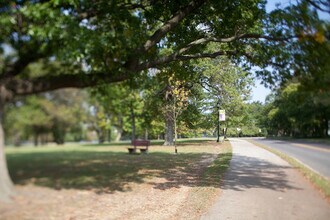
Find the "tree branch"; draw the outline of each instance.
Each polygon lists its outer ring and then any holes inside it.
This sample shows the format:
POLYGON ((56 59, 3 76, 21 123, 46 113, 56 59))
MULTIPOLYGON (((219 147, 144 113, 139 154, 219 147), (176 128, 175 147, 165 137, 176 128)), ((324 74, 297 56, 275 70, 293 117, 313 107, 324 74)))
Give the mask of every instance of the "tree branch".
POLYGON ((245 34, 237 35, 231 37, 223 38, 210 37, 206 38, 201 38, 192 42, 187 45, 187 47, 180 49, 180 52, 184 52, 196 45, 198 45, 205 44, 210 42, 227 43, 232 42, 236 40, 243 39, 265 39, 271 41, 281 41, 281 42, 296 38, 300 37, 298 35, 294 36, 281 37, 277 37, 265 35, 250 33, 249 34, 245 34))
POLYGON ((6 65, 6 67, 4 72, 1 76, 0 74, 0 82, 7 79, 8 78, 15 77, 15 76, 20 74, 30 63, 34 62, 39 59, 44 57, 46 55, 42 54, 38 53, 39 54, 34 53, 30 53, 30 54, 23 57, 12 64, 6 65))
POLYGON ((182 61, 194 59, 205 58, 215 58, 219 56, 225 56, 223 55, 229 56, 238 54, 238 52, 236 51, 216 51, 218 52, 210 53, 201 53, 189 55, 180 55, 176 53, 171 55, 162 57, 158 59, 152 61, 148 61, 139 65, 138 64, 137 71, 140 71, 146 69, 155 67, 159 65, 162 65, 167 64, 174 61, 182 61))
POLYGON ((159 43, 162 38, 169 32, 175 28, 182 20, 194 10, 198 8, 204 3, 207 1, 205 0, 193 0, 187 6, 182 9, 181 9, 169 20, 151 36, 145 43, 142 48, 139 49, 140 52, 146 52, 158 43, 159 43))
POLYGON ((129 74, 123 74, 113 75, 105 73, 89 74, 83 73, 78 74, 65 74, 53 76, 46 76, 40 77, 33 79, 23 80, 25 79, 10 79, 5 86, 7 90, 11 91, 14 95, 26 95, 38 93, 48 91, 50 91, 62 88, 84 88, 99 85, 103 83, 111 83, 123 81, 129 79, 129 74))
POLYGON ((235 41, 241 39, 265 39, 271 41, 279 41, 281 42, 289 40, 295 38, 300 37, 298 36, 276 37, 265 35, 257 34, 249 33, 251 34, 246 34, 236 35, 231 37, 223 38, 214 38, 216 37, 201 38, 190 43, 185 47, 180 49, 177 53, 178 55, 186 52, 195 46, 200 45, 206 44, 210 42, 227 43, 235 41))
POLYGON ((316 1, 312 0, 306 0, 307 2, 317 9, 323 12, 330 13, 330 5, 329 1, 324 1, 320 0, 316 1), (323 8, 324 6, 325 8, 325 9, 323 8))

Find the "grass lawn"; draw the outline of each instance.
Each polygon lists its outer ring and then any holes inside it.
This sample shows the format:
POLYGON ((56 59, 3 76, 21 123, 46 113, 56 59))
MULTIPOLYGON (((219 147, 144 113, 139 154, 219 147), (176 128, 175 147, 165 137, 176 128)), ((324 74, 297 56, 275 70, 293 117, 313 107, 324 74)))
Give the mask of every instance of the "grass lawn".
POLYGON ((201 214, 207 210, 220 193, 220 184, 224 173, 228 167, 232 155, 230 143, 226 142, 221 144, 207 140, 181 140, 178 144, 178 154, 174 154, 174 147, 165 147, 153 143, 149 150, 149 154, 141 154, 129 155, 127 149, 129 143, 94 145, 80 145, 10 148, 6 149, 9 171, 19 193, 14 203, 0 206, 0 219, 33 219, 37 216, 41 219, 106 219, 111 218, 118 219, 199 219, 201 214))
POLYGON ((143 183, 147 180, 154 177, 166 178, 172 185, 189 184, 198 187, 213 186, 218 188, 221 175, 228 166, 231 155, 231 149, 228 142, 222 145, 217 152, 215 149, 215 143, 205 140, 201 140, 193 141, 189 140, 187 141, 181 141, 178 145, 178 155, 173 154, 175 148, 154 145, 150 147, 149 154, 145 155, 129 155, 127 150, 128 144, 59 146, 43 147, 39 147, 7 148, 6 150, 9 172, 15 184, 23 185, 31 183, 56 189, 90 189, 99 192, 110 193, 116 191, 123 191, 130 190, 128 187, 129 183, 143 183), (196 175, 196 164, 204 158, 211 157, 219 153, 219 158, 212 163, 209 167, 202 171, 202 175, 196 175), (187 182, 181 182, 172 177, 178 174, 189 177, 191 180, 187 182))

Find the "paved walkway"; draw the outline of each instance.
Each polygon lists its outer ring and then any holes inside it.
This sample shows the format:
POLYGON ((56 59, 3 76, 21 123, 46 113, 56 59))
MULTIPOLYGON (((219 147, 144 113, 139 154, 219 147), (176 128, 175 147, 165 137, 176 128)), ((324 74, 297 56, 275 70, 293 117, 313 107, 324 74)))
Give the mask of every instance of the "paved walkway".
POLYGON ((242 219, 246 220, 253 219, 271 220, 284 219, 289 220, 293 219, 302 220, 324 220, 330 220, 330 205, 324 200, 313 186, 299 173, 286 162, 277 156, 244 140, 236 139, 231 139, 231 143, 233 148, 233 157, 231 161, 229 169, 222 184, 222 193, 219 199, 210 210, 201 217, 201 219, 219 219, 223 220, 232 219, 242 219))

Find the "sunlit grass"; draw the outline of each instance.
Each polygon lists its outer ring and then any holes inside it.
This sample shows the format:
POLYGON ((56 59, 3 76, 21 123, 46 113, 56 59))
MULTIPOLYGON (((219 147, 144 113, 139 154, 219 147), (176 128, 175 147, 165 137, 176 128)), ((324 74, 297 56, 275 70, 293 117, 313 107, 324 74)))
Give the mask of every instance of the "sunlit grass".
MULTIPOLYGON (((215 152, 215 143, 204 140, 196 141, 181 141, 178 145, 178 154, 174 154, 174 147, 166 147, 159 145, 154 145, 150 147, 149 154, 145 155, 129 155, 127 148, 130 144, 110 145, 75 145, 38 147, 6 148, 9 172, 14 182, 22 185, 30 183, 57 189, 65 188, 90 189, 102 192, 125 191, 129 183, 144 183, 149 179, 154 177, 165 178, 170 178, 168 170, 179 170, 186 175, 193 175, 191 167, 200 161, 206 156, 211 156, 220 152, 215 152)), ((222 169, 218 163, 229 163, 221 156, 215 161, 216 165, 209 167, 203 177, 205 180, 196 182, 195 187, 202 186, 209 186, 218 187, 219 179, 214 177, 217 173, 216 168, 222 169), (209 180, 213 178, 213 182, 209 180)), ((221 154, 225 154, 228 152, 221 150, 221 154)))

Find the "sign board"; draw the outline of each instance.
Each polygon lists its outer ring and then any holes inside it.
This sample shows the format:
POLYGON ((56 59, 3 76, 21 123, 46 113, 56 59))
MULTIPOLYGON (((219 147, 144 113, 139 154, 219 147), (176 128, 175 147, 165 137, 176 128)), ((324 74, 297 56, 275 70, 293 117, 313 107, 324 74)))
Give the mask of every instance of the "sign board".
POLYGON ((219 121, 225 121, 225 110, 219 110, 219 121))

